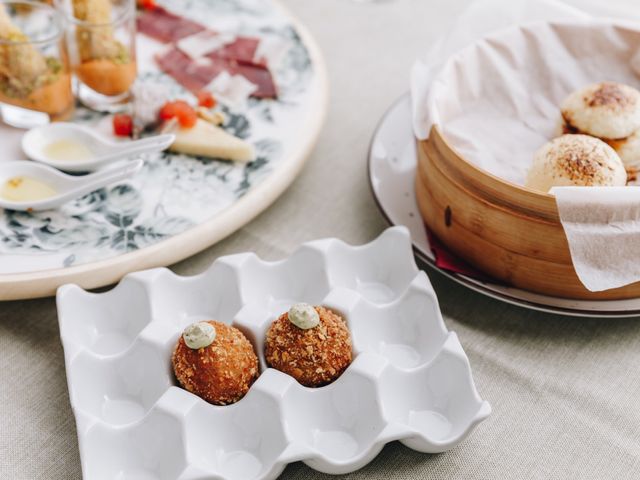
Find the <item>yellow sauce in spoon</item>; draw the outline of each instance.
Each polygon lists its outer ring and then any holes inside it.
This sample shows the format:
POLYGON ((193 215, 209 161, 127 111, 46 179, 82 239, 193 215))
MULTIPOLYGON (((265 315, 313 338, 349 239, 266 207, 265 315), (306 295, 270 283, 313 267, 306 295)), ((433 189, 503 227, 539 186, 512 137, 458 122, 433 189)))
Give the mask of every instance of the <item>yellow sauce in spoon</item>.
POLYGON ((68 139, 63 139, 47 144, 44 148, 43 153, 52 160, 57 161, 83 161, 88 160, 94 157, 93 152, 84 144, 80 142, 68 139))
POLYGON ((21 176, 8 179, 0 188, 0 197, 8 200, 17 202, 36 201, 52 197, 57 194, 56 190, 47 184, 31 177, 21 176))

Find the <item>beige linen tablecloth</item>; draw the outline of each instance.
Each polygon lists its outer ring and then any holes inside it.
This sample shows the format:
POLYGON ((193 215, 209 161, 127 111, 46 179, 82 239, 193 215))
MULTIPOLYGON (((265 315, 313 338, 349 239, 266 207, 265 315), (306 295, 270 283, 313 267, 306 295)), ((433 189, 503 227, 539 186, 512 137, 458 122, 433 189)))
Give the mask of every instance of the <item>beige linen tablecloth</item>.
MULTIPOLYGON (((421 455, 397 443, 389 444, 369 466, 343 478, 354 479, 640 479, 640 319, 618 320, 577 319, 548 315, 506 305, 469 291, 428 270, 449 328, 457 332, 469 357, 481 395, 493 404, 493 415, 456 449, 440 455, 421 455)), ((366 154, 372 130, 389 104, 408 89, 408 70, 415 57, 424 53, 430 43, 466 5, 466 0, 397 0, 364 5, 349 0, 285 0, 287 4, 311 30, 325 53, 332 87, 328 121, 317 148, 301 177, 266 213, 234 235, 206 251, 173 267, 179 274, 197 274, 220 255, 252 250, 269 260, 287 256, 299 243, 319 237, 336 236, 355 244, 368 242, 387 226, 370 195, 366 173, 366 154)), ((53 298, 24 302, 0 303, 0 479, 79 479, 81 475, 74 420, 69 404, 62 353, 53 298)), ((331 479, 298 463, 288 466, 282 479, 331 479)), ((625 0, 628 7, 638 0, 625 0)))

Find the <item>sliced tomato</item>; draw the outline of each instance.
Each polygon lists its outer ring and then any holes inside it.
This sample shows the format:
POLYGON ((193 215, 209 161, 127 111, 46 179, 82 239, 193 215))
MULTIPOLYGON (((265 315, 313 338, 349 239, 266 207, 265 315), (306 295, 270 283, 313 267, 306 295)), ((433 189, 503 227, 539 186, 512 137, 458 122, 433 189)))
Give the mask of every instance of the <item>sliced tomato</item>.
POLYGON ((197 93, 197 97, 198 101, 198 105, 207 108, 214 108, 217 102, 212 93, 208 91, 203 90, 197 93))
POLYGON ((115 114, 112 121, 114 134, 118 136, 123 136, 130 137, 133 132, 133 119, 131 115, 125 114, 115 114))
POLYGON ((177 117, 179 122, 182 127, 187 128, 192 128, 196 124, 198 117, 196 112, 192 109, 188 110, 185 110, 178 113, 177 117))
POLYGON ((138 6, 143 9, 149 10, 153 10, 158 7, 155 0, 138 0, 138 6))
POLYGON ((193 127, 197 121, 197 113, 189 104, 181 100, 168 102, 160 109, 159 115, 161 120, 165 121, 176 117, 182 127, 187 128, 193 127))
POLYGON ((168 120, 173 118, 177 116, 178 106, 181 101, 172 101, 164 104, 159 111, 159 116, 161 120, 168 120))

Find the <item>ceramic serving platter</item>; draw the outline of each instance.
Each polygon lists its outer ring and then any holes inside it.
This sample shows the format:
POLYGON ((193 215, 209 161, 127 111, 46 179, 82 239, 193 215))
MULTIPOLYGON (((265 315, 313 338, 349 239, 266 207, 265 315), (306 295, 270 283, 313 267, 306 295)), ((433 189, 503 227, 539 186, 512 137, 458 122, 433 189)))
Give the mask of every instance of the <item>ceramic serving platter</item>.
MULTIPOLYGON (((72 282, 91 288, 113 283, 129 271, 174 263, 209 246, 245 224, 274 201, 295 178, 316 141, 324 118, 327 98, 326 74, 320 53, 310 35, 273 0, 188 0, 163 2, 170 10, 215 29, 216 25, 233 26, 236 33, 271 39, 286 47, 281 61, 273 72, 280 93, 277 100, 250 100, 245 108, 221 105, 227 119, 225 129, 252 143, 257 151, 258 159, 246 165, 170 153, 146 155, 144 168, 130 180, 111 185, 52 211, 32 213, 0 210, 0 300, 52 295, 60 284, 72 282)), ((165 85, 175 98, 192 98, 183 88, 157 68, 152 56, 167 47, 138 33, 138 53, 139 77, 144 82, 165 85)), ((0 125, 3 152, 0 161, 23 159, 20 142, 23 131, 0 125)), ((79 108, 74 121, 106 133, 111 131, 111 119, 79 108)))
POLYGON ((631 317, 640 315, 640 299, 605 301, 574 300, 543 295, 495 283, 480 280, 436 267, 435 260, 415 198, 414 184, 417 158, 415 139, 412 128, 410 96, 407 94, 394 103, 383 117, 372 139, 368 162, 370 181, 373 193, 382 212, 392 225, 404 225, 410 230, 416 255, 420 260, 455 281, 473 290, 502 301, 527 308, 566 315, 590 317, 631 317))
POLYGON ((58 289, 58 312, 71 402, 76 418, 84 479, 192 479, 247 480, 276 478, 288 463, 301 460, 313 469, 332 474, 350 473, 371 461, 388 441, 399 440, 413 450, 432 453, 445 451, 460 443, 491 411, 489 404, 480 398, 473 383, 469 362, 455 334, 446 330, 434 291, 425 273, 416 267, 408 230, 401 226, 389 229, 370 244, 354 247, 332 238, 304 244, 286 260, 268 263, 249 253, 219 258, 207 271, 195 277, 180 277, 163 268, 128 274, 117 287, 106 293, 93 295, 72 284, 58 289), (261 375, 242 400, 230 406, 214 406, 177 386, 171 371, 171 353, 184 327, 202 319, 216 319, 240 328, 251 341, 260 359, 261 375), (325 305, 343 315, 352 335, 354 360, 341 377, 328 386, 315 389, 303 387, 288 375, 267 367, 263 356, 265 334, 271 322, 297 302, 325 305))

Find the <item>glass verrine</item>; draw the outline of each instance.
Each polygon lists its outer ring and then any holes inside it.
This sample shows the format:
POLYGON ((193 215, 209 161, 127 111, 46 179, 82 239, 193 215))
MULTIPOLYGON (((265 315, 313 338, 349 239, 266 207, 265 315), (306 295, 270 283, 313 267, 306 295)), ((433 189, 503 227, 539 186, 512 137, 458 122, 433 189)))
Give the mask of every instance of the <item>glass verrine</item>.
POLYGON ((64 120, 72 116, 74 107, 74 100, 71 87, 71 77, 65 43, 62 17, 56 10, 46 4, 28 1, 0 0, 0 112, 5 123, 22 128, 28 128, 53 121, 64 120))
POLYGON ((99 111, 111 112, 121 110, 129 99, 129 91, 137 76, 135 39, 136 31, 135 0, 55 0, 56 7, 64 14, 66 21, 66 38, 71 66, 76 78, 76 92, 79 100, 89 108, 99 111))

